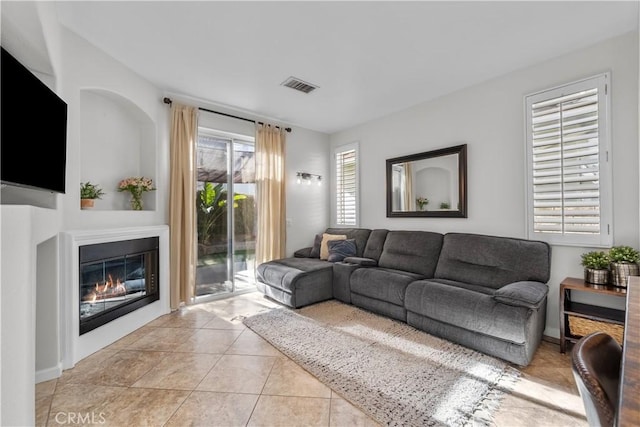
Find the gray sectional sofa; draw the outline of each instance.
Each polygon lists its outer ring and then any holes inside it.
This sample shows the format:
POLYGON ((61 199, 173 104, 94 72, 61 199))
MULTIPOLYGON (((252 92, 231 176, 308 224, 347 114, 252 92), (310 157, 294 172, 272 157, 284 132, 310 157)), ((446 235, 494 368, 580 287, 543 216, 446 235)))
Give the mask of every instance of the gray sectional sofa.
POLYGON ((540 342, 545 325, 551 248, 544 242, 476 234, 460 233, 441 234, 436 232, 329 228, 324 233, 345 235, 356 242, 356 253, 338 262, 331 262, 317 258, 318 236, 313 247, 301 249, 293 257, 263 263, 257 267, 257 288, 267 296, 285 305, 296 308, 333 298, 406 323, 421 330, 522 366, 529 364, 540 342))

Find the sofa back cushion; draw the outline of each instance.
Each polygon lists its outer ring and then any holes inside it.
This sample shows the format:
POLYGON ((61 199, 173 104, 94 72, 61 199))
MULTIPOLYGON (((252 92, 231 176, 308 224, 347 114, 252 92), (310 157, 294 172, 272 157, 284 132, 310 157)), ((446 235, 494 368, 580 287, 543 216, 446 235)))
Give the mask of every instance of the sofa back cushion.
POLYGON ((378 264, 379 267, 406 271, 419 274, 428 278, 432 278, 438 261, 438 257, 442 246, 443 235, 439 233, 422 231, 389 231, 386 236, 384 246, 378 264))
POLYGON ((362 257, 371 231, 370 229, 358 228, 327 228, 325 233, 329 234, 338 235, 346 235, 346 239, 354 239, 356 244, 356 257, 362 257))
POLYGON ((447 233, 444 237, 444 241, 435 273, 435 278, 453 280, 497 289, 509 283, 520 281, 536 281, 545 283, 549 280, 551 247, 545 242, 513 238, 463 233, 447 233))
POLYGON ((323 235, 324 234, 316 234, 313 245, 309 253, 309 257, 312 258, 320 258, 321 246, 323 235))
POLYGON ((388 230, 384 229, 376 229, 371 231, 364 252, 363 257, 372 259, 378 261, 382 253, 388 230))

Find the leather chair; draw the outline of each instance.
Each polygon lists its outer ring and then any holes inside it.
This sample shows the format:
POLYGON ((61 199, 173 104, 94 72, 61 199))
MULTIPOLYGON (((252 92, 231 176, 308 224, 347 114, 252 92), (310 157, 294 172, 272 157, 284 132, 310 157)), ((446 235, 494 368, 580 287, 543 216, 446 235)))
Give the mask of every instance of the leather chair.
POLYGON ((572 370, 579 392, 584 404, 588 423, 592 427, 597 426, 608 427, 614 425, 618 406, 620 377, 620 367, 622 355, 621 346, 608 334, 601 332, 595 332, 581 338, 572 349, 572 370))

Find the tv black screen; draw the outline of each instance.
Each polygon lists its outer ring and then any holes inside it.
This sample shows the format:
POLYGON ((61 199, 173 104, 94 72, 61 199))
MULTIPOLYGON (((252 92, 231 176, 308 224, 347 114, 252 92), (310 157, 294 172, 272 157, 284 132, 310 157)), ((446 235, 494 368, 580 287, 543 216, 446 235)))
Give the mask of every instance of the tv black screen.
POLYGON ((0 111, 0 178, 3 184, 22 186, 59 193, 65 193, 67 120, 67 104, 1 46, 0 95, 1 100, 0 111))

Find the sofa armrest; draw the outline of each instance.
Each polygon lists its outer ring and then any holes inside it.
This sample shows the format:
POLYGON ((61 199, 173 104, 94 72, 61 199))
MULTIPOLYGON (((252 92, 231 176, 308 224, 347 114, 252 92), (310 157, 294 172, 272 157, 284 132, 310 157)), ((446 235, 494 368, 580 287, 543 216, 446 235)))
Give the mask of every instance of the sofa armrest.
POLYGON ((343 261, 343 262, 351 264, 356 264, 363 267, 374 267, 378 265, 377 261, 373 259, 369 258, 355 257, 346 257, 343 261))
POLYGON ((350 278, 353 272, 361 267, 360 265, 353 263, 349 263, 342 261, 344 262, 337 262, 333 264, 333 297, 338 300, 350 304, 351 302, 350 278))
POLYGON ((312 247, 306 247, 308 248, 303 248, 298 250, 294 252, 294 257, 299 258, 310 258, 312 247))
POLYGON ((544 283, 533 281, 521 281, 508 284, 495 291, 493 297, 497 301, 509 305, 526 307, 532 309, 537 309, 544 300, 548 293, 548 286, 544 283))

